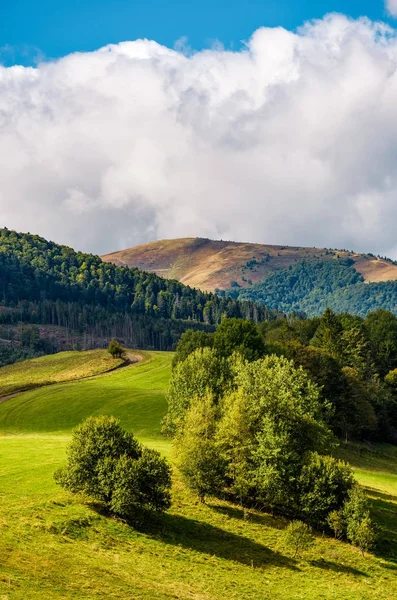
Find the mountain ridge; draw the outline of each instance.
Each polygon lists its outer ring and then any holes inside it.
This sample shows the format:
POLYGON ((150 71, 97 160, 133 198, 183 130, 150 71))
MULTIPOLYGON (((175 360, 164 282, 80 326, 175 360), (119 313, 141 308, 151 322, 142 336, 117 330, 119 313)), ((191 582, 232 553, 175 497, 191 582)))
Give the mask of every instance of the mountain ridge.
POLYGON ((361 253, 345 250, 309 247, 261 244, 187 237, 183 238, 161 240, 106 254, 101 257, 105 262, 112 262, 120 266, 133 266, 169 279, 176 279, 182 283, 206 291, 227 290, 233 287, 248 288, 275 272, 292 267, 303 260, 324 261, 336 259, 352 261, 352 266, 363 278, 366 283, 378 283, 397 280, 397 265, 389 259, 378 257, 370 253, 361 253))

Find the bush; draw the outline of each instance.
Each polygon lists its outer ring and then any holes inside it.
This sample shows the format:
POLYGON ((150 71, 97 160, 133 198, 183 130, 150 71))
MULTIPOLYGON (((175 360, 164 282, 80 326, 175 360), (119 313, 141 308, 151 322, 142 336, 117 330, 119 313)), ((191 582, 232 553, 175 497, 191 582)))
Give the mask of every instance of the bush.
POLYGON ((90 417, 75 429, 68 451, 67 464, 54 474, 55 482, 74 493, 83 493, 104 503, 112 513, 130 519, 140 509, 161 511, 167 509, 170 505, 171 472, 167 463, 157 452, 143 448, 135 439, 132 434, 124 430, 118 420, 113 417, 90 417))
POLYGON ((125 351, 118 341, 113 339, 109 344, 108 348, 108 352, 110 353, 113 358, 123 358, 125 355, 125 351))
POLYGON ((160 457, 159 453, 153 450, 144 448, 140 457, 136 460, 123 456, 118 460, 114 471, 112 495, 110 505, 111 510, 117 515, 132 520, 142 508, 155 511, 161 512, 169 508, 171 503, 170 490, 171 483, 170 470, 164 459, 160 457))
POLYGON ((294 550, 294 559, 298 554, 300 552, 306 550, 314 543, 314 540, 310 526, 300 521, 292 521, 286 529, 286 537, 285 537, 287 546, 294 550))
POLYGON ((375 545, 376 539, 376 534, 374 526, 371 519, 367 514, 361 521, 353 523, 348 528, 348 536, 351 542, 361 550, 363 557, 365 552, 371 549, 375 545))
POLYGON ((351 467, 345 463, 328 456, 323 456, 313 453, 308 462, 302 469, 299 480, 300 486, 300 504, 302 508, 302 517, 313 526, 317 528, 321 528, 329 524, 328 517, 330 513, 341 508, 348 497, 349 490, 353 487, 354 483, 353 473, 351 467))
POLYGON ((328 515, 327 522, 330 528, 334 534, 335 539, 341 539, 345 532, 345 522, 342 510, 334 510, 328 515))
POLYGON ((355 486, 351 491, 348 499, 345 504, 343 511, 346 525, 346 534, 351 543, 359 548, 363 554, 374 546, 376 542, 376 533, 375 528, 370 516, 369 502, 363 491, 359 486, 355 486))

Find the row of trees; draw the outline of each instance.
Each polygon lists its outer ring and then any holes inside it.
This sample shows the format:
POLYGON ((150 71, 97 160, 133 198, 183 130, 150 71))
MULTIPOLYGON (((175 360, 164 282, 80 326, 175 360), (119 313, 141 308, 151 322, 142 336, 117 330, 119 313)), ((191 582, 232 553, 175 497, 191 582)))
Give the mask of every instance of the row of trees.
MULTIPOLYGON (((207 496, 226 498, 240 505, 246 513, 251 507, 284 515, 295 521, 288 530, 288 536, 294 541, 307 538, 310 532, 305 525, 349 540, 364 551, 372 547, 376 537, 367 499, 355 480, 350 465, 331 456, 338 442, 330 426, 336 408, 323 395, 323 391, 304 368, 285 356, 267 353, 267 344, 257 326, 246 320, 224 320, 214 333, 188 331, 183 335, 175 356, 168 397, 169 410, 164 421, 164 430, 174 438, 177 465, 186 483, 204 503, 207 496)), ((171 473, 168 465, 157 453, 143 448, 112 418, 102 417, 88 420, 76 430, 69 452, 67 465, 56 473, 56 480, 69 490, 87 494, 104 503, 112 513, 134 522, 144 510, 166 511, 170 504, 171 473)), ((336 317, 327 313, 315 332, 322 339, 322 324, 336 317)), ((122 352, 122 348, 115 342, 108 348, 112 353, 122 352)))
MULTIPOLYGON (((173 436, 179 468, 189 487, 197 493, 202 502, 208 495, 228 498, 246 508, 253 507, 283 514, 293 519, 298 519, 317 529, 333 532, 336 537, 344 537, 363 548, 373 545, 375 535, 367 500, 354 478, 350 466, 331 456, 338 442, 332 427, 339 419, 336 405, 324 396, 324 390, 306 368, 279 352, 275 354, 254 324, 233 319, 224 321, 214 333, 188 332, 182 336, 175 356, 168 397, 169 409, 163 423, 165 432, 173 436)), ((328 323, 338 318, 328 311, 317 323, 314 333, 317 341, 329 338, 327 332, 328 323)), ((332 366, 338 360, 322 349, 332 366)), ((315 353, 320 348, 301 345, 304 349, 315 353)), ((316 365, 317 356, 310 366, 316 365)))
MULTIPOLYGON (((70 492, 86 495, 102 503, 109 512, 133 524, 140 523, 148 511, 163 512, 171 506, 171 468, 158 452, 141 446, 130 432, 125 431, 115 417, 90 417, 76 428, 67 455, 67 463, 54 473, 55 481, 70 492)), ((248 449, 250 437, 241 444, 235 438, 230 448, 231 456, 217 456, 211 443, 214 438, 214 414, 210 403, 203 400, 196 410, 188 410, 178 449, 178 457, 182 473, 191 488, 204 500, 205 494, 224 494, 228 485, 231 491, 230 495, 241 503, 257 501, 264 495, 272 501, 271 508, 277 508, 276 497, 286 493, 288 484, 274 465, 270 468, 279 478, 270 485, 265 472, 253 467, 252 457, 257 464, 260 457, 248 449), (225 482, 226 468, 230 471, 225 482)), ((337 538, 345 536, 364 551, 372 547, 375 537, 366 499, 354 482, 351 470, 343 463, 314 454, 302 468, 298 483, 289 482, 292 491, 300 488, 301 510, 293 509, 288 498, 290 514, 298 514, 317 527, 327 525, 337 538), (309 514, 310 506, 315 508, 315 514, 309 514)), ((295 554, 311 542, 311 530, 301 521, 293 521, 286 531, 288 544, 295 549, 295 554)), ((263 466, 268 469, 270 464, 262 458, 263 466)), ((296 467, 296 458, 290 467, 296 467)), ((263 436, 258 445, 263 446, 263 436)))
POLYGON ((366 319, 348 314, 337 315, 328 309, 321 318, 306 319, 294 318, 281 318, 264 323, 258 326, 241 320, 226 320, 212 333, 189 331, 182 336, 176 351, 174 365, 184 361, 195 349, 208 347, 214 349, 216 358, 215 364, 225 365, 225 359, 236 351, 250 361, 272 354, 292 360, 296 367, 302 367, 305 372, 318 387, 322 404, 328 407, 325 417, 327 424, 337 436, 346 439, 367 439, 397 443, 397 318, 388 311, 378 310, 368 315, 366 319))

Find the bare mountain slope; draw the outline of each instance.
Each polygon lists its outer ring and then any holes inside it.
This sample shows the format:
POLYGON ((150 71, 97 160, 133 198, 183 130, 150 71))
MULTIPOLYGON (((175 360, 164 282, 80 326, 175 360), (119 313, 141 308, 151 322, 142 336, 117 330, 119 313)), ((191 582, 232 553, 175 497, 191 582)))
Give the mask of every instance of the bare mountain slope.
POLYGON ((236 282, 243 287, 247 287, 276 271, 292 266, 305 259, 333 260, 337 257, 354 260, 354 267, 364 278, 368 282, 379 282, 397 280, 397 264, 373 256, 353 252, 289 246, 266 245, 194 238, 182 238, 171 240, 162 240, 115 252, 102 256, 102 260, 120 265, 136 266, 140 269, 155 273, 166 278, 176 279, 183 283, 203 290, 228 289, 236 282))

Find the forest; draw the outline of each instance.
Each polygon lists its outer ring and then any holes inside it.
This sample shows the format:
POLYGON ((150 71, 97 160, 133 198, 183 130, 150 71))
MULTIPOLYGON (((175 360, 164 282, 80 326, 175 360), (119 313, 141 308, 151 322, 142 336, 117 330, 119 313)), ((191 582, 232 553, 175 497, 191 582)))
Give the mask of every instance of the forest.
POLYGON ((364 316, 371 311, 381 307, 397 314, 397 281, 390 281, 375 283, 365 283, 363 278, 354 268, 352 259, 343 259, 335 258, 335 260, 302 261, 294 266, 273 273, 261 281, 254 284, 250 288, 242 289, 234 286, 226 293, 234 298, 249 300, 263 303, 271 309, 287 312, 295 311, 304 313, 309 316, 320 316, 328 306, 336 312, 348 312, 364 316))
POLYGON ((0 337, 9 343, 4 350, 4 342, 0 351, 0 362, 6 353, 9 361, 51 351, 51 346, 58 347, 54 339, 37 339, 38 325, 61 327, 66 331, 69 346, 82 345, 87 348, 105 344, 113 337, 121 338, 126 344, 136 347, 168 350, 173 349, 181 333, 189 327, 211 330, 225 317, 243 318, 260 322, 271 317, 272 313, 264 305, 203 292, 134 268, 120 267, 102 261, 98 256, 77 252, 70 248, 50 242, 36 235, 19 233, 2 228, 0 234, 0 337), (20 330, 21 324, 30 325, 29 340, 23 337, 20 330))

